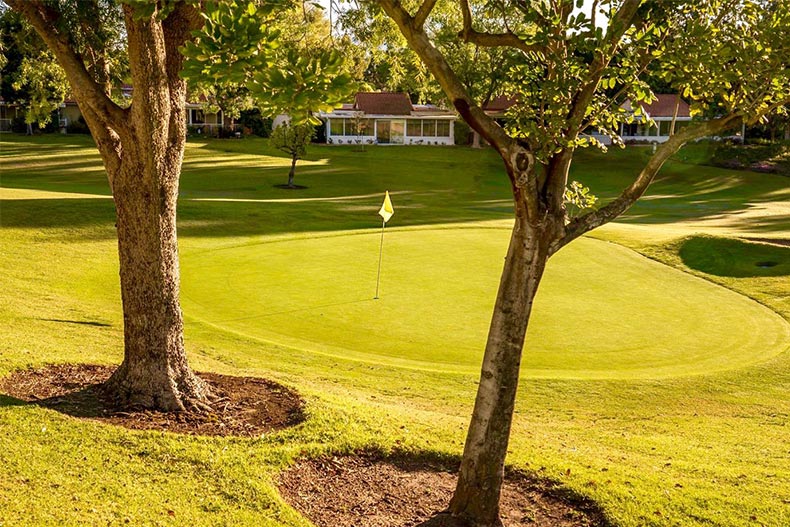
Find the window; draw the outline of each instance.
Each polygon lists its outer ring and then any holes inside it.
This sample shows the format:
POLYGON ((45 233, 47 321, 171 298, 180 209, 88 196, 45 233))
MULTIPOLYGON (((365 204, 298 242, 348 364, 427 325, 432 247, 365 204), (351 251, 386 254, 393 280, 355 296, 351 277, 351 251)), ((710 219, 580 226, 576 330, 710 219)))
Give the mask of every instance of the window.
POLYGON ((374 132, 374 120, 370 119, 346 119, 346 135, 363 136, 371 136, 374 132))
POLYGON ((636 123, 622 123, 622 129, 621 136, 636 136, 637 132, 638 124, 636 123))
POLYGON ((639 123, 637 126, 637 131, 635 135, 641 137, 646 137, 655 135, 654 130, 655 132, 655 127, 651 126, 646 123, 639 123))
POLYGON ((205 115, 203 109, 192 109, 190 112, 191 124, 205 124, 205 115))
POLYGON ((428 137, 436 137, 436 120, 423 120, 423 136, 428 137))
POLYGON ((344 131, 344 119, 331 118, 330 121, 330 135, 337 136, 342 136, 344 131))
POLYGON ((437 120, 436 125, 436 137, 450 137, 450 125, 449 121, 437 120))
POLYGON ((422 137, 422 120, 411 119, 407 121, 407 135, 411 137, 422 137))

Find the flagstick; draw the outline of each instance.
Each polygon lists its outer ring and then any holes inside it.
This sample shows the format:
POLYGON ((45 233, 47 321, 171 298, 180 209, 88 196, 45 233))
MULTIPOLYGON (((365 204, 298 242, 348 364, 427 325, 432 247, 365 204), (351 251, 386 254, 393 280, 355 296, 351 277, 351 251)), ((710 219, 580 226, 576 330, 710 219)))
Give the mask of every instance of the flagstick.
POLYGON ((379 299, 379 290, 380 279, 381 267, 383 250, 384 228, 385 230, 386 221, 382 221, 382 226, 380 246, 380 253, 378 265, 376 292, 374 299, 379 299))

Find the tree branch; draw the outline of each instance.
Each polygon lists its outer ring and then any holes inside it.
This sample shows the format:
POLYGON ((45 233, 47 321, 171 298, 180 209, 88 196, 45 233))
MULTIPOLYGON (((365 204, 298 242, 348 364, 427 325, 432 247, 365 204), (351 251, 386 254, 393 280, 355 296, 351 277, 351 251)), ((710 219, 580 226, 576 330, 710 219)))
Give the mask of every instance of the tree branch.
POLYGON ((90 107, 101 125, 115 129, 121 127, 127 120, 126 116, 127 112, 112 101, 104 91, 103 87, 91 77, 82 59, 69 40, 69 36, 58 30, 61 13, 45 4, 40 0, 6 0, 9 6, 24 16, 55 55, 66 73, 73 92, 81 106, 90 107))
POLYGON ((617 12, 610 21, 605 41, 590 66, 589 70, 588 81, 576 95, 571 109, 568 130, 572 133, 578 133, 578 129, 585 115, 603 74, 626 31, 632 26, 641 0, 625 0, 617 12))
POLYGON ((692 140, 712 135, 733 126, 742 120, 743 116, 739 114, 733 114, 686 128, 673 136, 659 147, 633 183, 628 187, 615 199, 602 208, 576 218, 566 225, 564 236, 552 244, 549 254, 553 254, 573 240, 588 232, 617 218, 631 207, 645 192, 667 159, 676 153, 683 145, 692 140))
POLYGON ((414 21, 415 27, 420 28, 424 26, 425 22, 435 6, 438 0, 425 0, 421 5, 418 10, 414 17, 414 21))
MULTIPOLYGON (((575 139, 579 134, 590 104, 594 97, 600 81, 622 38, 634 22, 641 0, 625 0, 609 23, 607 34, 589 67, 586 81, 576 93, 573 98, 568 116, 568 122, 564 134, 569 141, 575 139)), ((558 156, 553 158, 546 174, 546 181, 540 182, 555 209, 562 207, 569 168, 573 157, 573 150, 567 149, 558 156)), ((563 10, 563 15, 568 16, 563 10)))
POLYGON ((474 29, 470 5, 468 0, 460 0, 463 17, 463 30, 459 33, 459 37, 466 42, 485 47, 510 47, 518 49, 526 53, 543 50, 542 46, 529 44, 523 40, 517 35, 509 30, 503 33, 493 33, 479 32, 474 29))
POLYGON ((433 46, 422 27, 415 27, 414 20, 402 6, 398 0, 376 0, 389 17, 395 22, 413 50, 417 53, 442 87, 448 98, 467 123, 508 159, 508 150, 516 145, 515 141, 506 134, 503 129, 474 102, 468 93, 462 82, 457 76, 441 53, 433 46))

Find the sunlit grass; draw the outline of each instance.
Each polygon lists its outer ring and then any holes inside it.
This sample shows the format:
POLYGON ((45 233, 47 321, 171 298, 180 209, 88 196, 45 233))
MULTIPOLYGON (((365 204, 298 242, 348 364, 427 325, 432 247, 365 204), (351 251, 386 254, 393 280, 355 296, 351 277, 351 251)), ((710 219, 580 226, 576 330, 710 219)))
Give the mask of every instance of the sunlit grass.
MULTIPOLYGON (((287 178, 287 160, 258 139, 190 142, 187 149, 179 209, 187 345, 194 367, 223 373, 265 375, 294 386, 308 398, 308 420, 301 427, 255 440, 189 438, 150 432, 131 432, 67 417, 0 397, 0 522, 9 525, 140 524, 181 525, 308 525, 280 501, 272 482, 280 470, 298 456, 361 448, 402 449, 459 455, 476 386, 476 368, 510 223, 508 184, 493 152, 455 148, 370 148, 364 154, 345 147, 314 147, 296 181, 310 188, 291 192, 273 187, 287 178), (384 189, 392 191, 396 210, 386 242, 382 306, 369 310, 379 222, 376 212, 384 189), (365 302, 314 308, 341 301, 355 293, 365 302), (316 353, 330 345, 341 351, 316 353)), ((784 248, 731 240, 732 236, 790 239, 786 178, 702 167, 681 161, 668 164, 647 198, 619 222, 564 250, 552 261, 527 347, 509 462, 555 480, 598 501, 615 524, 626 526, 711 525, 784 527, 790 523, 790 440, 785 426, 790 415, 790 362, 786 332, 790 301, 784 248), (647 348, 613 355, 614 379, 588 373, 581 347, 616 346, 618 338, 646 338, 647 348), (774 274, 752 269, 756 253, 778 262, 774 274), (626 356, 649 373, 635 376, 624 367, 626 356), (709 260, 721 243, 731 248, 728 259, 709 260), (686 360, 695 350, 705 351, 709 362, 686 360), (662 352, 671 372, 655 374, 662 352), (543 360, 549 375, 534 375, 537 360, 543 360), (625 248, 605 242, 615 242, 669 266, 649 261, 625 248), (694 346, 694 335, 719 340, 694 346)), ((51 362, 118 363, 123 350, 112 200, 94 198, 110 194, 97 155, 85 137, 1 137, 0 151, 0 372, 51 362), (76 151, 62 162, 73 173, 36 165, 76 151)), ((643 148, 609 154, 582 153, 572 174, 605 200, 624 187, 648 153, 643 148)), ((599 361, 591 371, 612 373, 599 361)))

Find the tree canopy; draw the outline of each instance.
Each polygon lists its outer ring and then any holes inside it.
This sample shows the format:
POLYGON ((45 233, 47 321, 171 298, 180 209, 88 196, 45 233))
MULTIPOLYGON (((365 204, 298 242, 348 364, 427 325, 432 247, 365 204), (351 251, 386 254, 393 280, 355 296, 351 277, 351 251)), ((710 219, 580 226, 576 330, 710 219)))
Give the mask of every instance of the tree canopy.
POLYGON ((26 20, 13 11, 0 8, 0 95, 5 103, 21 105, 25 110, 25 121, 29 124, 36 123, 43 128, 51 121, 51 116, 67 96, 68 88, 65 74, 55 60, 53 56, 26 20))
POLYGON ((254 107, 271 116, 286 112, 295 122, 315 121, 313 115, 321 111, 330 111, 349 96, 353 89, 353 78, 344 68, 345 63, 340 52, 318 36, 329 31, 321 10, 309 4, 271 1, 267 2, 229 2, 207 3, 203 15, 205 24, 195 40, 187 42, 182 50, 187 59, 182 75, 189 80, 197 93, 204 94, 234 117, 242 110, 254 107))

